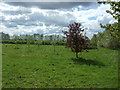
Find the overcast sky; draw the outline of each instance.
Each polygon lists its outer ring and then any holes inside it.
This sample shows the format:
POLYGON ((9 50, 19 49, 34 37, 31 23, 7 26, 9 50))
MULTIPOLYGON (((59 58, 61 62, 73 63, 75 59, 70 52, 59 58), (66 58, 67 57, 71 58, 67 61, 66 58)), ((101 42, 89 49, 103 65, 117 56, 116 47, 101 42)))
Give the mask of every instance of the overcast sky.
POLYGON ((90 39, 92 36, 92 35, 102 31, 104 30, 101 27, 100 29, 99 23, 105 24, 108 23, 112 23, 116 21, 113 18, 110 14, 106 13, 106 10, 110 10, 110 5, 106 4, 99 4, 95 2, 50 2, 52 3, 46 2, 19 2, 13 3, 13 2, 11 3, 0 3, 0 21, 1 19, 0 32, 2 32, 7 33, 11 35, 16 34, 18 35, 23 34, 32 34, 36 33, 43 34, 62 34, 62 30, 66 30, 68 25, 74 22, 81 22, 84 27, 89 28, 86 30, 86 34, 90 39))

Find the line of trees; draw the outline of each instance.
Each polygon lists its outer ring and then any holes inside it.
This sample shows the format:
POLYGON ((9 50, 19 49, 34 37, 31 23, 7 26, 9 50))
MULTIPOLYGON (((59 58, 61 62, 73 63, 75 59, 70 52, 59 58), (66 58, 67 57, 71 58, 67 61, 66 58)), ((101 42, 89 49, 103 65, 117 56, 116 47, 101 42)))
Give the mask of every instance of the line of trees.
POLYGON ((2 37, 2 40, 55 40, 64 41, 65 39, 65 37, 61 35, 47 35, 39 34, 27 35, 29 34, 23 35, 15 35, 11 36, 8 34, 6 34, 2 32, 0 33, 2 37))
POLYGON ((2 42, 1 40, 0 42, 10 44, 24 44, 31 45, 29 44, 39 45, 37 46, 42 45, 64 45, 65 44, 64 39, 65 41, 65 37, 61 35, 46 35, 40 34, 26 35, 18 35, 20 36, 16 35, 11 36, 8 34, 6 34, 2 32, 0 33, 1 37, 2 42))
POLYGON ((28 40, 30 41, 26 40, 2 40, 2 43, 11 44, 26 44, 31 45, 29 44, 40 45, 65 45, 65 42, 64 41, 60 41, 54 40, 55 41, 51 40, 28 40))

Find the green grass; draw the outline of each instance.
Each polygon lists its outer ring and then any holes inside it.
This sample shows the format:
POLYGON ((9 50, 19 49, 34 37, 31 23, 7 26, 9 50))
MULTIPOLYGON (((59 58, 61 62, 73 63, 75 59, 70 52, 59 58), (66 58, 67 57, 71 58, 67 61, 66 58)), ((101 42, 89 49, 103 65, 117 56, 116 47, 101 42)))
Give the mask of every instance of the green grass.
POLYGON ((2 61, 2 84, 3 88, 117 88, 118 86, 118 50, 112 50, 104 48, 93 49, 88 52, 83 52, 80 56, 82 57, 78 59, 75 59, 75 54, 71 52, 70 51, 69 49, 64 47, 65 46, 55 46, 55 47, 51 45, 42 45, 39 47, 36 45, 30 45, 30 47, 27 47, 27 45, 19 45, 19 49, 14 49, 15 46, 11 44, 6 44, 8 45, 3 44, 2 50, 3 48, 2 56, 3 60, 2 61))

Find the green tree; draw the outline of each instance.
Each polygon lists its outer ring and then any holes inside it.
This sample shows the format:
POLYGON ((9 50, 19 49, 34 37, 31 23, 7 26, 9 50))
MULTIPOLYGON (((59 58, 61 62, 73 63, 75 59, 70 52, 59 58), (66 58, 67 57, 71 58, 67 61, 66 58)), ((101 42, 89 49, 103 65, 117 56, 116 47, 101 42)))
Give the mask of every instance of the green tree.
POLYGON ((100 3, 107 4, 105 3, 110 4, 111 8, 110 9, 112 10, 106 10, 106 12, 112 15, 114 19, 115 18, 117 21, 118 19, 118 28, 120 32, 120 1, 114 2, 113 2, 109 0, 105 1, 102 1, 98 0, 98 3, 102 4, 100 3))
POLYGON ((94 34, 90 42, 91 45, 96 46, 97 46, 97 36, 98 35, 94 34))
MULTIPOLYGON (((102 25, 101 23, 100 25, 102 28, 105 28, 105 30, 107 30, 107 31, 103 32, 103 35, 104 37, 101 40, 104 40, 104 41, 100 41, 100 44, 101 42, 103 43, 104 42, 103 46, 105 43, 109 42, 109 45, 107 45, 107 47, 109 47, 109 48, 118 48, 120 43, 120 1, 117 2, 112 2, 113 1, 107 0, 107 1, 100 1, 98 0, 98 3, 103 3, 103 4, 106 4, 107 3, 107 4, 110 4, 111 7, 110 8, 111 10, 106 10, 107 13, 111 14, 113 16, 113 18, 115 18, 118 22, 116 22, 112 24, 106 24, 106 25, 102 25), (107 39, 107 41, 106 42, 104 42, 107 39), (108 37, 106 38, 106 36, 108 37), (109 39, 107 39, 109 37, 109 39)), ((106 47, 106 44, 105 47, 106 47)), ((99 39, 100 40, 100 39, 99 39)))

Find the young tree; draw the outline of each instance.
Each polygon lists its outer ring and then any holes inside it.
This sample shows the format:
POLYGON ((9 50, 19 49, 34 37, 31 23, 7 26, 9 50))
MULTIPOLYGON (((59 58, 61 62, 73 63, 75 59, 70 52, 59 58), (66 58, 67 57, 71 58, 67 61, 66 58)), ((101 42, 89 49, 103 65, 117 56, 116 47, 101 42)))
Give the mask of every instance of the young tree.
POLYGON ((83 51, 83 50, 87 49, 88 43, 87 44, 88 38, 84 35, 82 33, 85 29, 81 27, 81 24, 79 23, 75 23, 73 24, 69 24, 68 29, 69 27, 68 31, 63 31, 63 32, 66 36, 67 43, 66 44, 67 47, 71 48, 71 51, 76 53, 76 58, 78 58, 78 53, 83 51))

